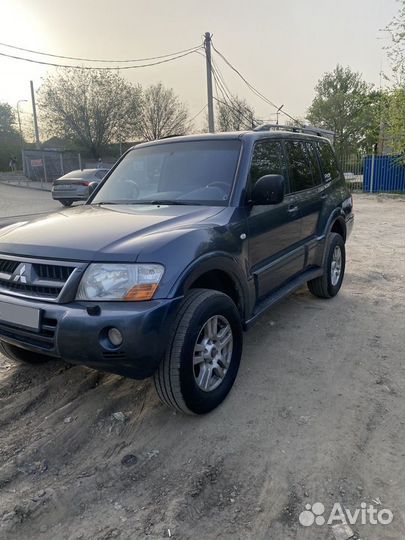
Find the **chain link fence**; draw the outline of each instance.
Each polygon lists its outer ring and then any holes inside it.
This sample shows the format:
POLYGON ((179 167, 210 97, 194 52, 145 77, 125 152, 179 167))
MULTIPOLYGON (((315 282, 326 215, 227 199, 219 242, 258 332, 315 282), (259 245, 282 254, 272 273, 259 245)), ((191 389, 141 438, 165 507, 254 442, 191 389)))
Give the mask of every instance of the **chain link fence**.
POLYGON ((39 150, 23 150, 23 171, 25 175, 33 181, 46 182, 52 182, 56 179, 73 170, 82 168, 82 162, 80 154, 69 152, 64 152, 47 150, 43 151, 39 150))
POLYGON ((341 159, 341 168, 344 175, 347 183, 351 191, 363 191, 364 169, 364 156, 359 154, 355 155, 346 156, 341 159))
POLYGON ((22 157, 24 175, 33 181, 37 181, 43 183, 51 183, 56 179, 74 170, 93 168, 111 168, 116 160, 109 156, 101 161, 83 158, 80 153, 76 153, 67 151, 47 150, 33 150, 23 150, 22 157))

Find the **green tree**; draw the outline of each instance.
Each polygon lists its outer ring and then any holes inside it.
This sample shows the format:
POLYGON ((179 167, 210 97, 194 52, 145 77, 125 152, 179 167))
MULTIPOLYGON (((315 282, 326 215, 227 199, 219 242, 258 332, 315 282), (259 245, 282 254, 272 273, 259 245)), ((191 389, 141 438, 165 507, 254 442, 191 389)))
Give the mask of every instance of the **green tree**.
POLYGON ((0 103, 0 135, 8 134, 16 132, 16 118, 14 110, 8 103, 0 103))
POLYGON ((8 170, 10 158, 13 157, 19 159, 20 155, 20 144, 19 135, 16 126, 15 110, 7 103, 0 103, 0 170, 8 170))
POLYGON ((255 125, 255 116, 253 108, 249 105, 245 99, 242 99, 237 96, 232 96, 232 101, 228 103, 221 101, 217 102, 216 110, 217 126, 218 131, 224 132, 229 131, 238 131, 250 129, 255 125))
POLYGON ((386 48, 387 52, 393 71, 394 77, 394 81, 397 86, 405 84, 405 0, 399 0, 400 5, 398 14, 393 19, 386 29, 391 34, 391 43, 386 48))
POLYGON ((405 164, 405 0, 399 0, 399 11, 387 28, 391 36, 391 44, 386 48, 393 72, 392 89, 389 93, 387 112, 387 130, 389 138, 389 142, 392 146, 393 151, 400 154, 402 162, 405 164))
POLYGON ((369 153, 372 151, 374 144, 379 143, 380 141, 384 125, 384 119, 389 101, 389 97, 387 93, 381 90, 371 89, 364 98, 363 109, 359 116, 360 126, 359 133, 358 148, 361 153, 369 153))
POLYGON ((337 152, 340 157, 360 151, 369 151, 370 141, 377 142, 381 101, 381 94, 374 91, 362 78, 361 74, 354 72, 348 67, 337 66, 333 71, 324 75, 317 84, 315 89, 316 95, 307 113, 307 117, 311 124, 331 130, 335 132, 335 145, 337 152))
POLYGON ((392 151, 401 155, 401 159, 405 165, 405 89, 401 88, 397 88, 390 92, 387 110, 387 130, 389 137, 389 142, 392 147, 392 151))
POLYGON ((146 140, 153 140, 176 135, 185 135, 190 129, 190 123, 188 110, 171 88, 165 88, 162 83, 158 83, 149 87, 143 92, 141 106, 141 112, 139 120, 139 134, 146 140))
POLYGON ((70 140, 75 144, 87 150, 96 158, 100 156, 107 144, 124 141, 136 133, 140 114, 141 94, 141 88, 130 84, 120 76, 117 72, 108 70, 63 69, 48 77, 40 87, 38 103, 41 113, 41 119, 46 129, 48 135, 53 135, 70 140))

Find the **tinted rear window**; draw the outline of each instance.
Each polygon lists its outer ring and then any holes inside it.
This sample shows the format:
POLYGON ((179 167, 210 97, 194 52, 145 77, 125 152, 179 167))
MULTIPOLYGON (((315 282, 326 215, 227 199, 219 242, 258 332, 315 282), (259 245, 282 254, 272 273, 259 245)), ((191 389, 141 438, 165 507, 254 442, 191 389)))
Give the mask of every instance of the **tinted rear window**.
POLYGON ((256 144, 254 149, 250 172, 250 190, 257 180, 263 176, 268 175, 275 174, 284 176, 286 179, 286 166, 282 149, 280 142, 276 141, 266 141, 261 141, 256 144))
POLYGON ((317 145, 321 161, 322 168, 325 181, 335 180, 340 174, 338 164, 334 153, 329 143, 325 142, 318 142, 317 145))
POLYGON ((290 175, 292 182, 292 190, 296 192, 314 187, 320 183, 320 173, 316 157, 307 142, 303 141, 287 141, 285 144, 289 163, 290 175))
POLYGON ((85 170, 78 170, 72 171, 64 175, 62 178, 67 178, 65 179, 72 178, 94 178, 96 170, 94 169, 87 169, 89 170, 83 169, 85 170))

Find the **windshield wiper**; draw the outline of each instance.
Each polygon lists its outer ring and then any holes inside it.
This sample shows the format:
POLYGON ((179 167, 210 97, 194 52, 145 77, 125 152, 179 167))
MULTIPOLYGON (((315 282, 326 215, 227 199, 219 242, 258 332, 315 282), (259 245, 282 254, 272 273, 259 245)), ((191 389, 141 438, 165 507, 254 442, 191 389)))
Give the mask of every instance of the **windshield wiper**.
POLYGON ((97 205, 128 205, 135 204, 139 205, 143 204, 148 205, 188 205, 192 206, 197 205, 205 205, 201 202, 190 201, 174 200, 167 200, 163 199, 161 200, 155 199, 157 200, 133 200, 111 201, 103 201, 96 203, 91 203, 97 205))
POLYGON ((112 205, 121 204, 120 202, 114 201, 103 201, 101 202, 95 203, 91 203, 91 205, 100 205, 98 206, 105 205, 112 205))
POLYGON ((138 204, 167 205, 202 205, 203 203, 191 201, 175 200, 157 199, 155 200, 141 201, 137 201, 138 204))

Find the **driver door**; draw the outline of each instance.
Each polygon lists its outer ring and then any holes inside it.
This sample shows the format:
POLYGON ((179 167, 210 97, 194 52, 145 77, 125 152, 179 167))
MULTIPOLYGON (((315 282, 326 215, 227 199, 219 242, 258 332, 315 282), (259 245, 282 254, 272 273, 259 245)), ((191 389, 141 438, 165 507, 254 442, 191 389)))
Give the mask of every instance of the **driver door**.
POLYGON ((248 216, 249 244, 248 248, 250 269, 255 279, 258 298, 262 297, 281 286, 284 282, 303 270, 304 260, 304 249, 296 245, 300 242, 300 216, 295 195, 290 193, 285 156, 281 142, 273 139, 258 141, 254 148, 248 183, 248 199, 256 181, 264 175, 273 174, 279 174, 284 176, 286 183, 286 194, 283 201, 276 205, 260 205, 252 206, 248 216))

